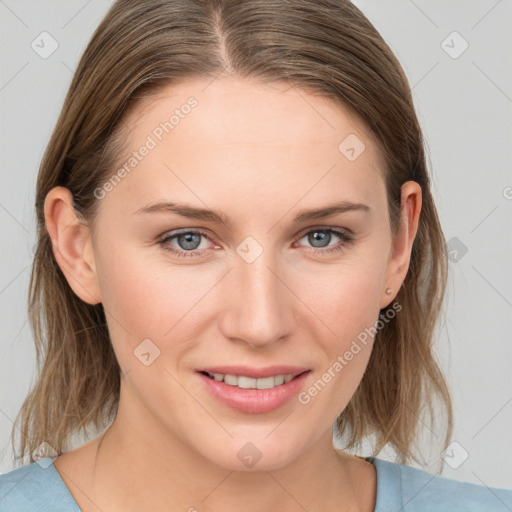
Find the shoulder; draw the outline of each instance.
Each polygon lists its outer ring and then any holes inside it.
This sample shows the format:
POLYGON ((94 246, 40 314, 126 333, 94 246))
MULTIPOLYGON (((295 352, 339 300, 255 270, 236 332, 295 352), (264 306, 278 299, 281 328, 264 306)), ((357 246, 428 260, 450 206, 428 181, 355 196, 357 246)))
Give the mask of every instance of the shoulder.
POLYGON ((388 511, 390 506, 399 506, 398 510, 421 512, 454 512, 459 511, 469 512, 508 511, 512 510, 512 490, 502 489, 464 482, 434 475, 419 469, 374 458, 369 456, 367 460, 373 463, 377 470, 377 499, 375 512, 388 511))
POLYGON ((79 508, 54 466, 51 458, 46 458, 0 475, 0 512, 28 512, 50 510, 54 512, 80 512, 79 508))

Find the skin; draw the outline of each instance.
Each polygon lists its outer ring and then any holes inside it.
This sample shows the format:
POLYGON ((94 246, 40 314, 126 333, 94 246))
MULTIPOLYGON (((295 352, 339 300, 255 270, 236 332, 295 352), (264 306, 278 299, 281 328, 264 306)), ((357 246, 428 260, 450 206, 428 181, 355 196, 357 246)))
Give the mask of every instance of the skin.
MULTIPOLYGON (((114 350, 123 371, 119 409, 113 424, 99 437, 55 459, 55 466, 83 511, 182 510, 214 511, 315 510, 372 511, 375 505, 376 475, 373 464, 333 448, 331 426, 352 397, 363 376, 373 346, 373 339, 306 405, 294 399, 275 411, 262 414, 240 413, 209 396, 195 370, 205 365, 236 364, 260 367, 286 363, 311 368, 303 389, 316 382, 366 327, 375 326, 380 309, 391 304, 406 276, 421 208, 421 188, 411 181, 402 185, 402 221, 394 239, 391 235, 381 155, 365 125, 331 100, 280 83, 266 84, 230 76, 210 81, 188 81, 169 87, 137 107, 125 118, 127 154, 140 147, 155 127, 194 95, 199 104, 113 189, 101 199, 95 229, 75 217, 68 189, 52 188, 45 201, 46 224, 58 263, 75 293, 88 304, 103 303, 114 350), (169 213, 133 214, 150 203, 170 200, 222 211, 230 224, 192 219, 169 213), (196 256, 179 257, 164 249, 159 240, 163 235, 185 228, 205 230, 196 256), (371 212, 351 211, 295 224, 293 218, 302 210, 317 209, 342 200, 369 205, 371 212), (344 241, 336 236, 316 247, 307 234, 327 228, 352 230, 355 240, 339 251, 321 252, 344 241), (159 348, 161 354, 147 367, 133 354, 136 347, 147 337, 159 348), (352 162, 337 147, 351 133, 365 144, 365 150, 352 162), (264 250, 251 264, 238 255, 235 249, 250 235, 264 250), (263 455, 252 468, 244 467, 236 453, 251 441, 263 455)), ((185 252, 188 247, 175 238, 166 245, 185 252)))

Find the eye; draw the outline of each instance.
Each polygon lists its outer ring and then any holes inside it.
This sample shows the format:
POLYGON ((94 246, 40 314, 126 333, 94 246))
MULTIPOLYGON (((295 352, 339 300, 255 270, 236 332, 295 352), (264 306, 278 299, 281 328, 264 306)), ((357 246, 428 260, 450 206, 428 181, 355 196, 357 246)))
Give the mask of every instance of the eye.
POLYGON ((208 248, 208 244, 206 247, 201 247, 201 238, 208 238, 206 233, 201 231, 189 230, 184 230, 182 231, 167 235, 159 241, 159 243, 163 249, 172 253, 179 257, 194 256, 208 248))
POLYGON ((300 240, 307 239, 307 242, 313 246, 309 249, 316 253, 330 253, 344 250, 354 242, 353 236, 346 231, 327 227, 320 227, 312 230, 311 229, 303 234, 300 240), (332 245, 329 245, 333 239, 333 235, 340 240, 332 245))
MULTIPOLYGON (((207 233, 202 231, 194 230, 183 230, 178 232, 168 233, 162 238, 158 242, 163 249, 174 254, 179 257, 191 257, 196 256, 200 257, 206 254, 207 244, 201 248, 202 238, 209 240, 207 233)), ((319 227, 303 233, 299 240, 306 239, 313 247, 306 248, 317 254, 322 254, 340 251, 345 249, 354 242, 353 236, 348 232, 343 230, 325 227, 319 227), (340 240, 336 243, 329 245, 333 240, 333 236, 340 240)))

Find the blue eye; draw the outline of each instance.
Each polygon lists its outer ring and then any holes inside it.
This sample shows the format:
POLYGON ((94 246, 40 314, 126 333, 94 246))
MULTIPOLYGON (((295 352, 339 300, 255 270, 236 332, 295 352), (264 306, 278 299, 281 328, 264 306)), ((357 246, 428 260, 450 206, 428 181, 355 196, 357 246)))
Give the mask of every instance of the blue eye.
POLYGON ((321 254, 344 250, 348 246, 354 242, 353 237, 347 232, 331 228, 315 228, 317 229, 310 230, 305 233, 300 240, 307 238, 308 243, 312 244, 312 248, 313 252, 321 254), (330 246, 328 245, 332 240, 332 236, 333 234, 342 241, 330 246))
POLYGON ((198 252, 202 252, 196 248, 198 248, 201 242, 202 237, 208 238, 204 232, 198 231, 182 231, 167 236, 159 242, 163 249, 173 253, 180 257, 183 256, 194 256, 198 252), (178 245, 178 249, 170 243, 176 239, 178 245))
MULTIPOLYGON (((321 228, 311 229, 303 234, 299 240, 307 238, 308 243, 313 245, 307 249, 317 254, 324 254, 344 250, 354 242, 352 235, 345 231, 337 229, 321 228), (333 235, 341 240, 333 245, 329 245, 333 239, 333 235)), ((159 241, 160 246, 165 250, 174 254, 179 257, 185 257, 204 256, 208 247, 199 249, 202 237, 208 239, 207 235, 204 231, 190 230, 184 230, 182 231, 168 234, 159 241), (175 240, 177 245, 173 244, 175 240)))

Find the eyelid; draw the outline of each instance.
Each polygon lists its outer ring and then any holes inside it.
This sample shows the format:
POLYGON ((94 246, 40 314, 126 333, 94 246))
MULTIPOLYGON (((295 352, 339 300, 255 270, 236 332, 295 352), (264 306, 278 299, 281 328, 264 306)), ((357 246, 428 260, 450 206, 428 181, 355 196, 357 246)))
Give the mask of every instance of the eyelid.
POLYGON ((181 234, 192 233, 199 233, 209 238, 209 234, 207 230, 200 228, 193 227, 191 228, 184 228, 173 230, 169 230, 163 233, 159 238, 160 239, 164 239, 173 237, 177 236, 181 234))
POLYGON ((315 230, 320 231, 331 231, 335 232, 337 231, 345 233, 349 236, 355 236, 355 234, 352 230, 348 228, 329 225, 322 226, 320 225, 315 225, 304 229, 300 231, 297 236, 299 239, 301 238, 310 232, 315 230))

